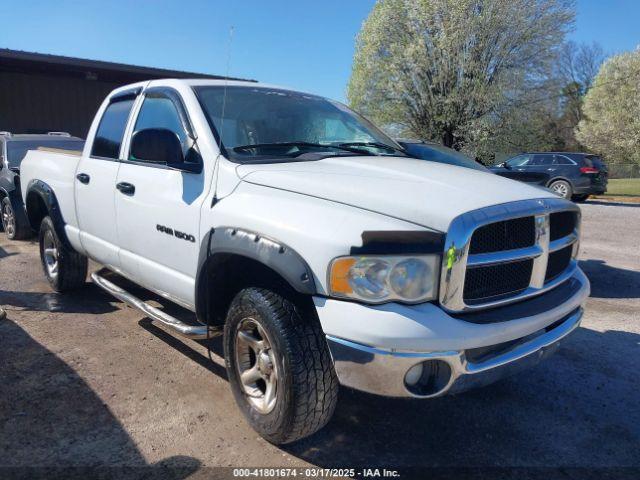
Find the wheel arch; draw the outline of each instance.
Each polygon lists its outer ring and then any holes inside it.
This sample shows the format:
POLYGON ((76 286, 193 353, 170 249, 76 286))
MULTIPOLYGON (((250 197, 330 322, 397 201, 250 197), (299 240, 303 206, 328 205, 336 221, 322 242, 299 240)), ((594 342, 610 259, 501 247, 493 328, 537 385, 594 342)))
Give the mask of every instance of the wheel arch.
POLYGON ((255 232, 233 227, 218 227, 209 231, 202 242, 196 278, 195 294, 196 314, 199 321, 213 325, 223 325, 228 307, 236 293, 246 286, 259 286, 286 290, 291 295, 302 297, 309 297, 317 292, 312 271, 304 259, 297 252, 281 242, 255 232))
POLYGON ((547 181, 546 185, 547 189, 553 183, 561 180, 566 182, 570 185, 573 190, 574 186, 574 185, 572 181, 568 178, 564 176, 556 176, 547 181))
POLYGON ((33 179, 28 183, 25 199, 25 208, 28 220, 33 230, 38 231, 41 223, 45 216, 50 216, 58 236, 67 248, 72 248, 64 230, 65 223, 61 213, 58 201, 52 188, 46 183, 40 180, 33 179))

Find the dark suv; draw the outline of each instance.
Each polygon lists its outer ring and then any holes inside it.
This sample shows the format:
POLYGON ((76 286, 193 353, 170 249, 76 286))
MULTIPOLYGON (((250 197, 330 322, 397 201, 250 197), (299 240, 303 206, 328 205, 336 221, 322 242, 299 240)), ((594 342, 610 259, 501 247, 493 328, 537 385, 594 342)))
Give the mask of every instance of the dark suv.
POLYGON ((14 135, 8 132, 0 132, 0 203, 1 221, 0 225, 9 239, 21 239, 28 238, 31 234, 31 229, 27 220, 20 192, 19 171, 21 162, 28 151, 42 147, 70 150, 83 150, 84 142, 81 138, 73 137, 64 132, 51 132, 47 134, 22 134, 14 135))
POLYGON ((581 153, 553 152, 543 152, 539 153, 524 153, 514 157, 499 165, 491 167, 492 171, 502 176, 547 187, 560 196, 577 201, 584 201, 592 194, 602 194, 606 192, 608 175, 607 167, 600 157, 591 154, 581 153))

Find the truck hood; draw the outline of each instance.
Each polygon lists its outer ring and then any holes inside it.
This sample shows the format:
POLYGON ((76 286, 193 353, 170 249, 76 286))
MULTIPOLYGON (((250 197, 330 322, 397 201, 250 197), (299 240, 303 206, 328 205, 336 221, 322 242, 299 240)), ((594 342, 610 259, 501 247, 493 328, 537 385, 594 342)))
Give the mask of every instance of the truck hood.
POLYGON ((462 167, 416 159, 384 156, 334 157, 316 161, 265 164, 245 164, 238 167, 237 172, 242 181, 324 199, 364 209, 445 232, 452 219, 463 213, 492 205, 527 199, 554 197, 548 190, 528 185, 490 173, 462 167))

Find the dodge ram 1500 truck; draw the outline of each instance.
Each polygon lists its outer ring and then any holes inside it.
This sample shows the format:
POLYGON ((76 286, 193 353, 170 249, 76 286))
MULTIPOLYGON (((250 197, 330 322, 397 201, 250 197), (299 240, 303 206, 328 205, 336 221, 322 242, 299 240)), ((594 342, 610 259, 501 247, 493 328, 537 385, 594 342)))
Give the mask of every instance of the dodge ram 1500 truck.
POLYGON ((30 224, 38 231, 43 270, 53 290, 62 292, 85 284, 88 257, 105 267, 91 274, 92 280, 117 298, 142 310, 148 317, 187 337, 201 339, 222 333, 229 383, 238 405, 254 429, 271 443, 287 443, 311 434, 327 423, 335 408, 339 384, 384 396, 430 398, 484 384, 543 359, 579 325, 590 284, 577 264, 580 224, 580 208, 548 192, 482 171, 412 158, 393 140, 345 105, 313 95, 257 83, 217 80, 156 80, 119 88, 108 96, 95 117, 82 155, 31 151, 22 164, 22 192, 30 224), (179 319, 141 299, 116 281, 123 277, 186 308, 193 316, 179 319))

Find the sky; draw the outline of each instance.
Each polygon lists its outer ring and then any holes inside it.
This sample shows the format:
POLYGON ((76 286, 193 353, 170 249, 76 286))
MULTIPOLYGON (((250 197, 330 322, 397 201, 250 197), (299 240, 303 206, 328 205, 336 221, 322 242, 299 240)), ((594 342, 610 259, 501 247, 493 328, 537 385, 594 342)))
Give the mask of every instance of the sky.
MULTIPOLYGON (((156 67, 248 78, 310 92, 344 101, 352 63, 356 35, 376 0, 107 0, 74 1, 70 0, 0 0, 3 22, 0 31, 0 47, 26 51, 61 55, 156 67)), ((640 0, 578 0, 575 29, 569 38, 579 42, 598 42, 608 54, 631 50, 640 44, 640 0)))

